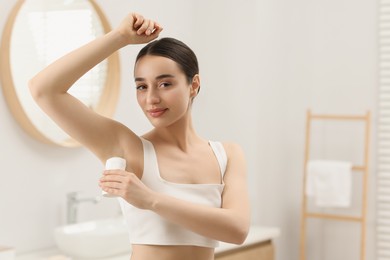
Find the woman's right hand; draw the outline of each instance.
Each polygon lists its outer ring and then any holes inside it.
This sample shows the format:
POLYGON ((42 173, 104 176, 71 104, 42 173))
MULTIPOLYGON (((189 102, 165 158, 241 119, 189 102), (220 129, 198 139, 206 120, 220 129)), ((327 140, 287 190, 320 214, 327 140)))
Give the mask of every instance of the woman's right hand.
POLYGON ((124 38, 127 44, 141 44, 149 42, 157 38, 163 29, 159 24, 152 20, 144 18, 142 15, 135 13, 130 13, 124 18, 120 24, 117 29, 124 38))

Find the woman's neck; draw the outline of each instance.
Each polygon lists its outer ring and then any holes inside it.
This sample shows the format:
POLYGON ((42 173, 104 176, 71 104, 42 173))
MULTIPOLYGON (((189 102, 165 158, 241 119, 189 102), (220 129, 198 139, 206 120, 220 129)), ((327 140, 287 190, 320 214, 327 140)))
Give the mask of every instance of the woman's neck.
POLYGON ((184 152, 187 152, 191 146, 200 142, 204 141, 196 132, 192 124, 191 119, 187 122, 178 122, 165 128, 154 128, 146 137, 151 137, 153 142, 162 144, 167 145, 172 145, 177 147, 184 152))

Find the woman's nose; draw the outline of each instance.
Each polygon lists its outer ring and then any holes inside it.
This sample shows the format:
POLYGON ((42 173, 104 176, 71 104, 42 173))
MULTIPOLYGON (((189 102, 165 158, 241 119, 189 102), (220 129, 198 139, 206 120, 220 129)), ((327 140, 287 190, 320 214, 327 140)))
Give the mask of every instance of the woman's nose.
POLYGON ((158 104, 160 102, 160 98, 158 94, 155 90, 151 90, 148 92, 147 99, 147 103, 152 104, 158 104))

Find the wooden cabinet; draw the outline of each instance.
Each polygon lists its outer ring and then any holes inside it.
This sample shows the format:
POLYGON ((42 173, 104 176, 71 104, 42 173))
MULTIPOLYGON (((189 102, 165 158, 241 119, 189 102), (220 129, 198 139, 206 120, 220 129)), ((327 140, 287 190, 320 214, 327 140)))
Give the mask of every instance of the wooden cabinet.
POLYGON ((235 249, 222 252, 215 254, 215 260, 274 260, 274 247, 272 241, 268 240, 263 242, 257 243, 247 246, 243 246, 235 249))

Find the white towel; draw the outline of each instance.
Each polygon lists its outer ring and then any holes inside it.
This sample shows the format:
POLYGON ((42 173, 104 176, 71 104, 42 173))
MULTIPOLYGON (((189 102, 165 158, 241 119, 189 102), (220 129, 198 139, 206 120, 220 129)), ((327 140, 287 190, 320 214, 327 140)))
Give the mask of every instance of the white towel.
POLYGON ((351 174, 352 166, 352 162, 324 160, 315 160, 307 162, 307 168, 306 195, 314 197, 316 205, 320 207, 349 207, 351 203, 351 186, 352 178, 351 174))

